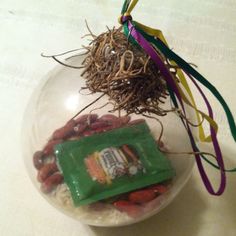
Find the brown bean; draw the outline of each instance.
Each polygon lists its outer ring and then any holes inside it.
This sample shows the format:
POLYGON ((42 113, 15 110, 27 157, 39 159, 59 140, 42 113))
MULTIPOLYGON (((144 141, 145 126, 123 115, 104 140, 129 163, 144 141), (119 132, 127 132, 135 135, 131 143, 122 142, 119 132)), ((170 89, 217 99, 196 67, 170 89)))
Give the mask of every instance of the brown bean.
POLYGON ((58 171, 58 168, 55 162, 54 163, 50 163, 45 165, 38 171, 38 175, 37 178, 39 182, 44 182, 47 178, 53 174, 58 171))
POLYGON ((52 155, 54 151, 54 147, 57 143, 58 144, 62 142, 62 140, 50 140, 46 145, 43 150, 44 155, 52 155))
POLYGON ((57 174, 52 175, 45 180, 41 185, 41 191, 44 193, 48 193, 52 191, 55 187, 63 182, 63 176, 59 173, 55 173, 57 174))
POLYGON ((33 163, 35 168, 39 170, 43 165, 43 159, 44 155, 43 151, 36 151, 33 156, 33 163))
POLYGON ((86 115, 82 115, 75 119, 76 124, 87 123, 92 123, 96 121, 98 117, 98 115, 96 114, 84 114, 86 115))
POLYGON ((74 120, 69 120, 71 121, 68 121, 66 125, 58 129, 53 132, 52 139, 56 140, 59 139, 63 139, 67 138, 72 135, 74 134, 74 128, 76 124, 74 120))

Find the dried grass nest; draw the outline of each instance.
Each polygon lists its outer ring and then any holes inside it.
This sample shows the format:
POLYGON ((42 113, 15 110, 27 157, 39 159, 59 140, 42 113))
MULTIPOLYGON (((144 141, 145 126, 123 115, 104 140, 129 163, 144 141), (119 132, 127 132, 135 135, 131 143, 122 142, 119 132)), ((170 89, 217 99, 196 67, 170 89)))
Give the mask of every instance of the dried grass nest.
MULTIPOLYGON (((168 95, 166 83, 164 79, 156 65, 144 51, 144 50, 137 45, 128 42, 128 40, 122 31, 122 28, 112 28, 96 37, 90 30, 90 35, 94 38, 87 47, 83 47, 87 50, 85 60, 81 63, 84 69, 82 73, 83 78, 86 80, 86 87, 82 89, 88 89, 93 93, 100 92, 105 95, 108 95, 110 103, 114 104, 112 112, 123 110, 128 114, 153 114, 161 116, 166 115, 167 111, 160 107, 160 104, 164 103, 168 95)), ((165 58, 163 59, 172 74, 175 75, 176 71, 172 71, 171 66, 165 58)))

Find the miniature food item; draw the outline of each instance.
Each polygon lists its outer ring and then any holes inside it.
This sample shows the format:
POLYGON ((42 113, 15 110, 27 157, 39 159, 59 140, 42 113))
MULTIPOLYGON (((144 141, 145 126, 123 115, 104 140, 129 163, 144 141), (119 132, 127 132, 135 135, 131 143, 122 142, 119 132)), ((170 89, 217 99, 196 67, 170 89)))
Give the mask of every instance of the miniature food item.
MULTIPOLYGON (((143 123, 131 126, 119 128, 102 133, 93 135, 89 137, 85 137, 78 140, 61 143, 56 146, 55 151, 61 169, 64 176, 65 182, 69 187, 75 206, 78 206, 91 203, 127 192, 148 186, 155 183, 159 183, 172 178, 174 175, 174 171, 165 156, 159 151, 155 141, 151 135, 147 125, 144 121, 143 123)), ((155 195, 154 190, 146 190, 151 192, 155 195)))
POLYGON ((175 172, 166 158, 159 150, 156 141, 151 134, 149 128, 144 119, 136 119, 132 120, 129 116, 118 117, 112 114, 105 114, 99 117, 97 114, 85 114, 69 121, 63 126, 55 130, 41 152, 37 150, 33 156, 33 163, 38 172, 37 177, 38 181, 41 185, 41 191, 45 194, 49 195, 54 198, 64 199, 62 204, 68 204, 68 200, 74 209, 89 204, 89 209, 104 208, 110 206, 114 211, 118 211, 132 218, 136 218, 142 215, 146 204, 168 191, 170 185, 168 181, 172 179, 175 174, 175 172), (65 188, 64 193, 60 192, 65 188))

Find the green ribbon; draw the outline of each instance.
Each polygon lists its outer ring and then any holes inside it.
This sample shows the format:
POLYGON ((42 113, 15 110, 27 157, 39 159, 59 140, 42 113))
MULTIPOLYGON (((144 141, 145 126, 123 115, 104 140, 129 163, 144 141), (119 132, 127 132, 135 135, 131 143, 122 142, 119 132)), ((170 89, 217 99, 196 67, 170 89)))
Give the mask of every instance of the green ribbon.
MULTIPOLYGON (((132 23, 139 32, 151 43, 167 58, 170 60, 174 61, 178 66, 186 72, 191 75, 202 84, 209 89, 214 96, 215 96, 222 106, 226 114, 228 122, 230 127, 231 133, 235 141, 236 141, 236 127, 234 119, 232 114, 227 104, 224 99, 215 87, 208 81, 199 73, 184 60, 167 47, 162 41, 148 34, 138 27, 135 21, 132 20, 132 23)), ((123 26, 124 32, 124 33, 131 43, 132 43, 139 46, 135 40, 128 34, 130 34, 127 23, 126 21, 123 26)), ((179 107, 175 97, 174 93, 168 88, 169 93, 175 107, 179 107)), ((201 154, 201 157, 209 164, 215 168, 220 169, 217 165, 201 154)), ((127 11, 130 1, 126 0, 124 4, 122 9, 121 14, 123 14, 127 11)), ((224 170, 227 172, 236 172, 236 168, 232 168, 234 169, 224 170)), ((196 144, 195 145, 197 150, 199 150, 196 144)))

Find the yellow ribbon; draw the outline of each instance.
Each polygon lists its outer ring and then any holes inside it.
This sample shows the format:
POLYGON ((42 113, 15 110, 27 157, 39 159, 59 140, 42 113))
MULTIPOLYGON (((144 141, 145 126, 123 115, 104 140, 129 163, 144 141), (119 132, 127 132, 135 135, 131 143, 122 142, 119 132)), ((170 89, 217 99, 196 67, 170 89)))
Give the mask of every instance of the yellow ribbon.
MULTIPOLYGON (((218 127, 217 123, 206 114, 198 109, 192 93, 187 81, 181 69, 177 69, 177 73, 178 77, 180 80, 180 82, 186 91, 189 97, 190 97, 190 102, 188 99, 185 95, 183 91, 177 82, 175 80, 175 83, 178 88, 182 98, 184 102, 194 109, 195 111, 198 123, 200 123, 201 122, 200 115, 209 122, 216 132, 218 131, 218 127)), ((168 44, 162 32, 162 31, 149 27, 137 22, 134 23, 145 32, 150 35, 155 37, 159 39, 168 46, 168 44)), ((199 128, 199 137, 201 141, 206 142, 211 142, 211 136, 209 135, 206 137, 204 130, 202 125, 199 125, 198 130, 199 128)), ((172 65, 177 66, 177 65, 174 61, 170 61, 172 65)))
MULTIPOLYGON (((181 84, 187 93, 190 99, 190 102, 189 100, 185 95, 185 94, 182 89, 179 85, 177 81, 175 81, 176 86, 177 86, 183 101, 195 110, 196 117, 199 124, 198 128, 199 132, 199 137, 202 142, 211 142, 211 137, 210 135, 206 136, 202 125, 200 116, 208 121, 211 126, 213 127, 216 132, 218 131, 218 127, 217 123, 206 114, 198 109, 192 93, 187 81, 181 69, 177 69, 177 75, 179 79, 181 84)), ((168 44, 163 34, 160 30, 152 28, 137 22, 133 22, 145 32, 151 36, 155 37, 161 40, 167 46, 169 45, 168 44)), ((128 8, 124 15, 129 17, 131 13, 138 1, 139 0, 132 0, 128 8)), ((170 61, 170 62, 173 66, 177 66, 177 65, 174 61, 170 61)))

